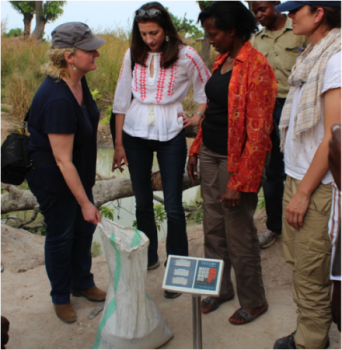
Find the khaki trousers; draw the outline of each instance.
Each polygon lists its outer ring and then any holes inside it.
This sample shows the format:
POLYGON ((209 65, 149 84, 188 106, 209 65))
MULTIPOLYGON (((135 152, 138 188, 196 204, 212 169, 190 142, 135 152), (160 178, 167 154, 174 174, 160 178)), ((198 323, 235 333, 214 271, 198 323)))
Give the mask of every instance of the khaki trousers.
POLYGON ((234 293, 231 277, 231 267, 234 268, 236 279, 237 293, 241 307, 246 308, 255 308, 264 305, 266 301, 261 268, 260 250, 257 232, 253 219, 258 200, 257 193, 241 193, 241 203, 239 207, 233 208, 227 208, 220 202, 223 193, 228 183, 231 174, 227 170, 227 156, 213 152, 202 143, 200 152, 201 192, 203 200, 204 216, 203 224, 205 241, 204 248, 206 258, 223 259, 225 264, 223 273, 220 296, 224 297, 234 293))
POLYGON ((285 211, 289 202, 297 191, 300 181, 292 178, 288 176, 285 184, 285 188, 283 200, 283 224, 282 229, 284 250, 286 263, 293 271, 293 299, 297 306, 297 331, 294 339, 298 349, 324 349, 328 339, 328 334, 332 319, 330 308, 331 298, 330 264, 331 254, 331 245, 328 233, 328 224, 331 208, 332 188, 331 184, 326 185, 320 184, 312 195, 309 207, 304 219, 304 226, 298 231, 289 226, 285 218, 285 211))

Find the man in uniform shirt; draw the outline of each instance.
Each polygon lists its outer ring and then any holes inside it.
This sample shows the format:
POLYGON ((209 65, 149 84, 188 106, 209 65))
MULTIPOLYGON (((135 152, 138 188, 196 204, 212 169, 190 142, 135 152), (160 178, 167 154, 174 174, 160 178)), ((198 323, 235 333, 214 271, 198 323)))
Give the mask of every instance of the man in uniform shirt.
POLYGON ((275 6, 279 5, 281 1, 252 1, 252 10, 263 29, 256 33, 253 46, 259 51, 264 54, 275 73, 278 84, 278 90, 276 102, 273 115, 274 129, 271 135, 272 145, 271 158, 266 173, 267 179, 263 186, 267 217, 267 230, 259 236, 260 248, 266 248, 272 245, 277 237, 281 235, 282 221, 282 203, 283 197, 285 176, 283 154, 280 150, 280 140, 279 123, 283 107, 290 87, 287 82, 297 58, 307 46, 307 39, 303 36, 297 36, 293 34, 292 23, 291 19, 276 10, 275 6))

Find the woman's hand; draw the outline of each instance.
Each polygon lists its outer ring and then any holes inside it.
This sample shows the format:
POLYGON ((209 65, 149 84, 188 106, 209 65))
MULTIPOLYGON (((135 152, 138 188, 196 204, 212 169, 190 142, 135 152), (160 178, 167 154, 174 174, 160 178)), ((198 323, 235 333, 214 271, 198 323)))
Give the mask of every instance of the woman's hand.
POLYGON ((332 137, 329 142, 329 156, 328 154, 329 162, 329 168, 331 172, 335 182, 340 191, 341 189, 341 125, 339 124, 334 124, 332 128, 332 137))
POLYGON ((196 155, 192 155, 194 156, 190 156, 188 160, 187 167, 188 175, 194 185, 195 184, 198 182, 197 165, 198 156, 196 155))
POLYGON ((82 213, 84 220, 93 224, 96 225, 101 221, 101 216, 99 212, 95 206, 94 206, 90 201, 82 206, 81 207, 82 213))
POLYGON ((182 113, 178 113, 178 117, 182 117, 183 119, 183 128, 185 128, 189 126, 196 127, 199 125, 201 118, 201 117, 196 114, 194 117, 190 118, 186 116, 186 115, 182 113))
POLYGON ((304 217, 306 213, 310 203, 311 195, 307 195, 303 193, 301 193, 297 191, 297 192, 290 201, 286 208, 286 219, 289 225, 293 227, 297 230, 304 226, 303 225, 304 217))
POLYGON ((126 166, 128 166, 128 163, 123 145, 119 146, 115 146, 114 158, 113 159, 112 171, 113 173, 115 169, 115 165, 121 172, 125 169, 123 169, 121 163, 123 159, 126 166))
POLYGON ((223 202, 224 206, 230 208, 238 207, 240 205, 241 199, 241 193, 238 191, 233 190, 227 187, 226 188, 221 198, 221 202, 223 202))

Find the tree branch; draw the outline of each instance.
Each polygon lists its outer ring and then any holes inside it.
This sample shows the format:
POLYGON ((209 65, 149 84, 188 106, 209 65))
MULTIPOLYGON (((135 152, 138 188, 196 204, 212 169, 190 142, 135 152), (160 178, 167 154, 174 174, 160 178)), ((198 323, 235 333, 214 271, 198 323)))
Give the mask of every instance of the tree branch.
MULTIPOLYGON (((117 178, 106 180, 98 181, 93 188, 94 202, 96 207, 99 208, 106 203, 118 199, 134 196, 131 182, 129 178, 125 177, 126 178, 117 178)), ((28 210, 34 210, 39 207, 37 201, 30 190, 21 190, 11 185, 7 185, 3 184, 3 187, 10 191, 1 196, 1 213, 4 214, 15 211, 28 210)), ((160 171, 158 170, 151 173, 152 181, 152 187, 154 191, 162 190, 162 184, 160 171)), ((183 191, 194 186, 186 173, 183 178, 183 191)))

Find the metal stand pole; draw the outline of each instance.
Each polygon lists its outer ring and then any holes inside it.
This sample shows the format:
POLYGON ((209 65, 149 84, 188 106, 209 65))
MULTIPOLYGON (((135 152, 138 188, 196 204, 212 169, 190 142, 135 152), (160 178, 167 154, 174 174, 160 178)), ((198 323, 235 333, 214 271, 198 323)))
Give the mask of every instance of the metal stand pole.
POLYGON ((193 311, 193 348, 196 349, 202 349, 202 330, 201 309, 201 295, 193 295, 192 297, 193 311))

